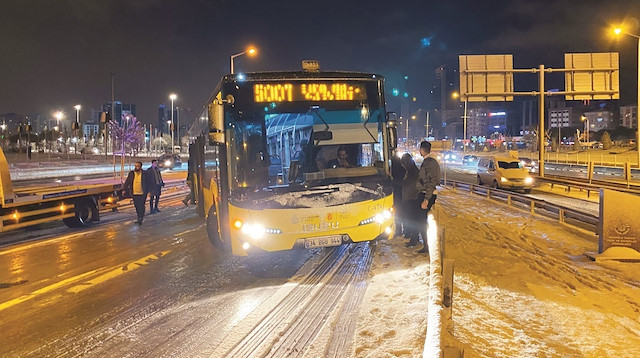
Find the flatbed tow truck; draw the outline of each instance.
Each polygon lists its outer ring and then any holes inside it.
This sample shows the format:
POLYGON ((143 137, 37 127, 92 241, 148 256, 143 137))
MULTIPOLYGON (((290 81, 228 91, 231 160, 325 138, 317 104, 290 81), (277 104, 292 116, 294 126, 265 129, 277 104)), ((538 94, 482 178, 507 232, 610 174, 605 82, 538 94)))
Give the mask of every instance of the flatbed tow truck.
POLYGON ((11 181, 8 162, 0 147, 0 233, 53 221, 61 220, 69 227, 85 227, 100 219, 100 212, 107 210, 116 210, 118 206, 119 194, 121 187, 121 183, 85 184, 66 184, 50 186, 30 187, 14 189, 11 181))

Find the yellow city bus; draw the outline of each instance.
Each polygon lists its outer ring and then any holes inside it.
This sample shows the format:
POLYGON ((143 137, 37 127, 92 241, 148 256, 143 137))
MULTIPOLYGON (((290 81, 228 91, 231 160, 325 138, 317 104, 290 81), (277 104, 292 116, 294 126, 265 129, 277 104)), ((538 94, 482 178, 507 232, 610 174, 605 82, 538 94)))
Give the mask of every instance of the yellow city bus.
POLYGON ((393 233, 392 190, 389 174, 390 156, 397 142, 395 120, 389 120, 385 108, 383 78, 375 74, 343 72, 298 71, 294 72, 263 72, 227 75, 223 77, 199 119, 207 131, 193 143, 194 190, 200 214, 205 217, 209 239, 217 248, 241 256, 299 248, 326 247, 387 237, 393 233))

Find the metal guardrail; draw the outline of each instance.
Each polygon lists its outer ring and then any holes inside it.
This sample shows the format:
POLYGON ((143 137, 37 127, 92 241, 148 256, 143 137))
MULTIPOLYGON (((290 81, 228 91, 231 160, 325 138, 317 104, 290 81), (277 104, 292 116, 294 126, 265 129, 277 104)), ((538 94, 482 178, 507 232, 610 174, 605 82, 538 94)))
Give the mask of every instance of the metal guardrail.
POLYGON ((595 192, 598 193, 600 189, 605 189, 614 190, 636 195, 640 195, 640 185, 633 184, 628 186, 626 183, 618 183, 609 181, 597 180, 593 180, 589 183, 587 179, 574 178, 568 179, 566 177, 550 175, 546 175, 544 178, 536 177, 536 181, 541 182, 545 182, 551 185, 552 189, 555 185, 566 187, 569 192, 573 189, 576 189, 587 192, 587 197, 590 197, 591 192, 595 192))
POLYGON ((469 193, 483 196, 491 200, 499 201, 507 205, 515 207, 523 210, 527 210, 532 214, 539 215, 557 220, 559 223, 571 226, 598 235, 599 217, 593 215, 560 205, 549 203, 543 200, 536 199, 520 194, 500 189, 497 189, 470 183, 461 182, 452 180, 441 181, 445 187, 452 186, 453 190, 460 189, 468 191, 469 193))

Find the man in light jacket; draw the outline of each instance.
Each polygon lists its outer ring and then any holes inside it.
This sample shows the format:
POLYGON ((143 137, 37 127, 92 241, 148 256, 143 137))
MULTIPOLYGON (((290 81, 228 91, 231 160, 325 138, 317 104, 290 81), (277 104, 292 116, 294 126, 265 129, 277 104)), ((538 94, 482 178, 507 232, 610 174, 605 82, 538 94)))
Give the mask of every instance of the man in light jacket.
POLYGON ((142 162, 136 162, 135 165, 134 170, 130 171, 124 185, 125 195, 132 197, 136 211, 137 217, 136 224, 141 225, 145 214, 145 204, 148 193, 148 180, 146 171, 142 170, 142 162))
POLYGON ((416 187, 419 192, 419 198, 420 206, 419 210, 422 210, 424 214, 421 216, 424 218, 425 222, 420 225, 423 243, 424 247, 417 252, 421 253, 428 253, 427 226, 426 220, 429 212, 436 201, 437 195, 437 186, 440 182, 440 166, 434 154, 431 154, 431 143, 427 141, 422 141, 420 144, 420 153, 423 157, 423 161, 419 171, 416 187))

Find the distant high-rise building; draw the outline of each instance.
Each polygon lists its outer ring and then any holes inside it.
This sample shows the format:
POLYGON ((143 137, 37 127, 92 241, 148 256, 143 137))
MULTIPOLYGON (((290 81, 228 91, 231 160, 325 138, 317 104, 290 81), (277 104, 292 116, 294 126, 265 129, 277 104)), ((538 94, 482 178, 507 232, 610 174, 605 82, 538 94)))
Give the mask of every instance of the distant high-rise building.
POLYGON ((116 100, 115 105, 115 111, 111 112, 112 103, 107 103, 102 106, 102 111, 111 113, 112 114, 111 118, 116 121, 121 125, 122 123, 122 119, 123 111, 136 117, 136 108, 135 104, 124 104, 116 100))
POLYGON ((167 121, 167 115, 166 108, 164 104, 162 104, 158 106, 158 118, 157 129, 160 135, 161 135, 168 132, 167 121))
POLYGON ((621 126, 628 128, 637 128, 638 118, 638 106, 634 106, 630 105, 631 106, 620 106, 620 114, 621 126))

